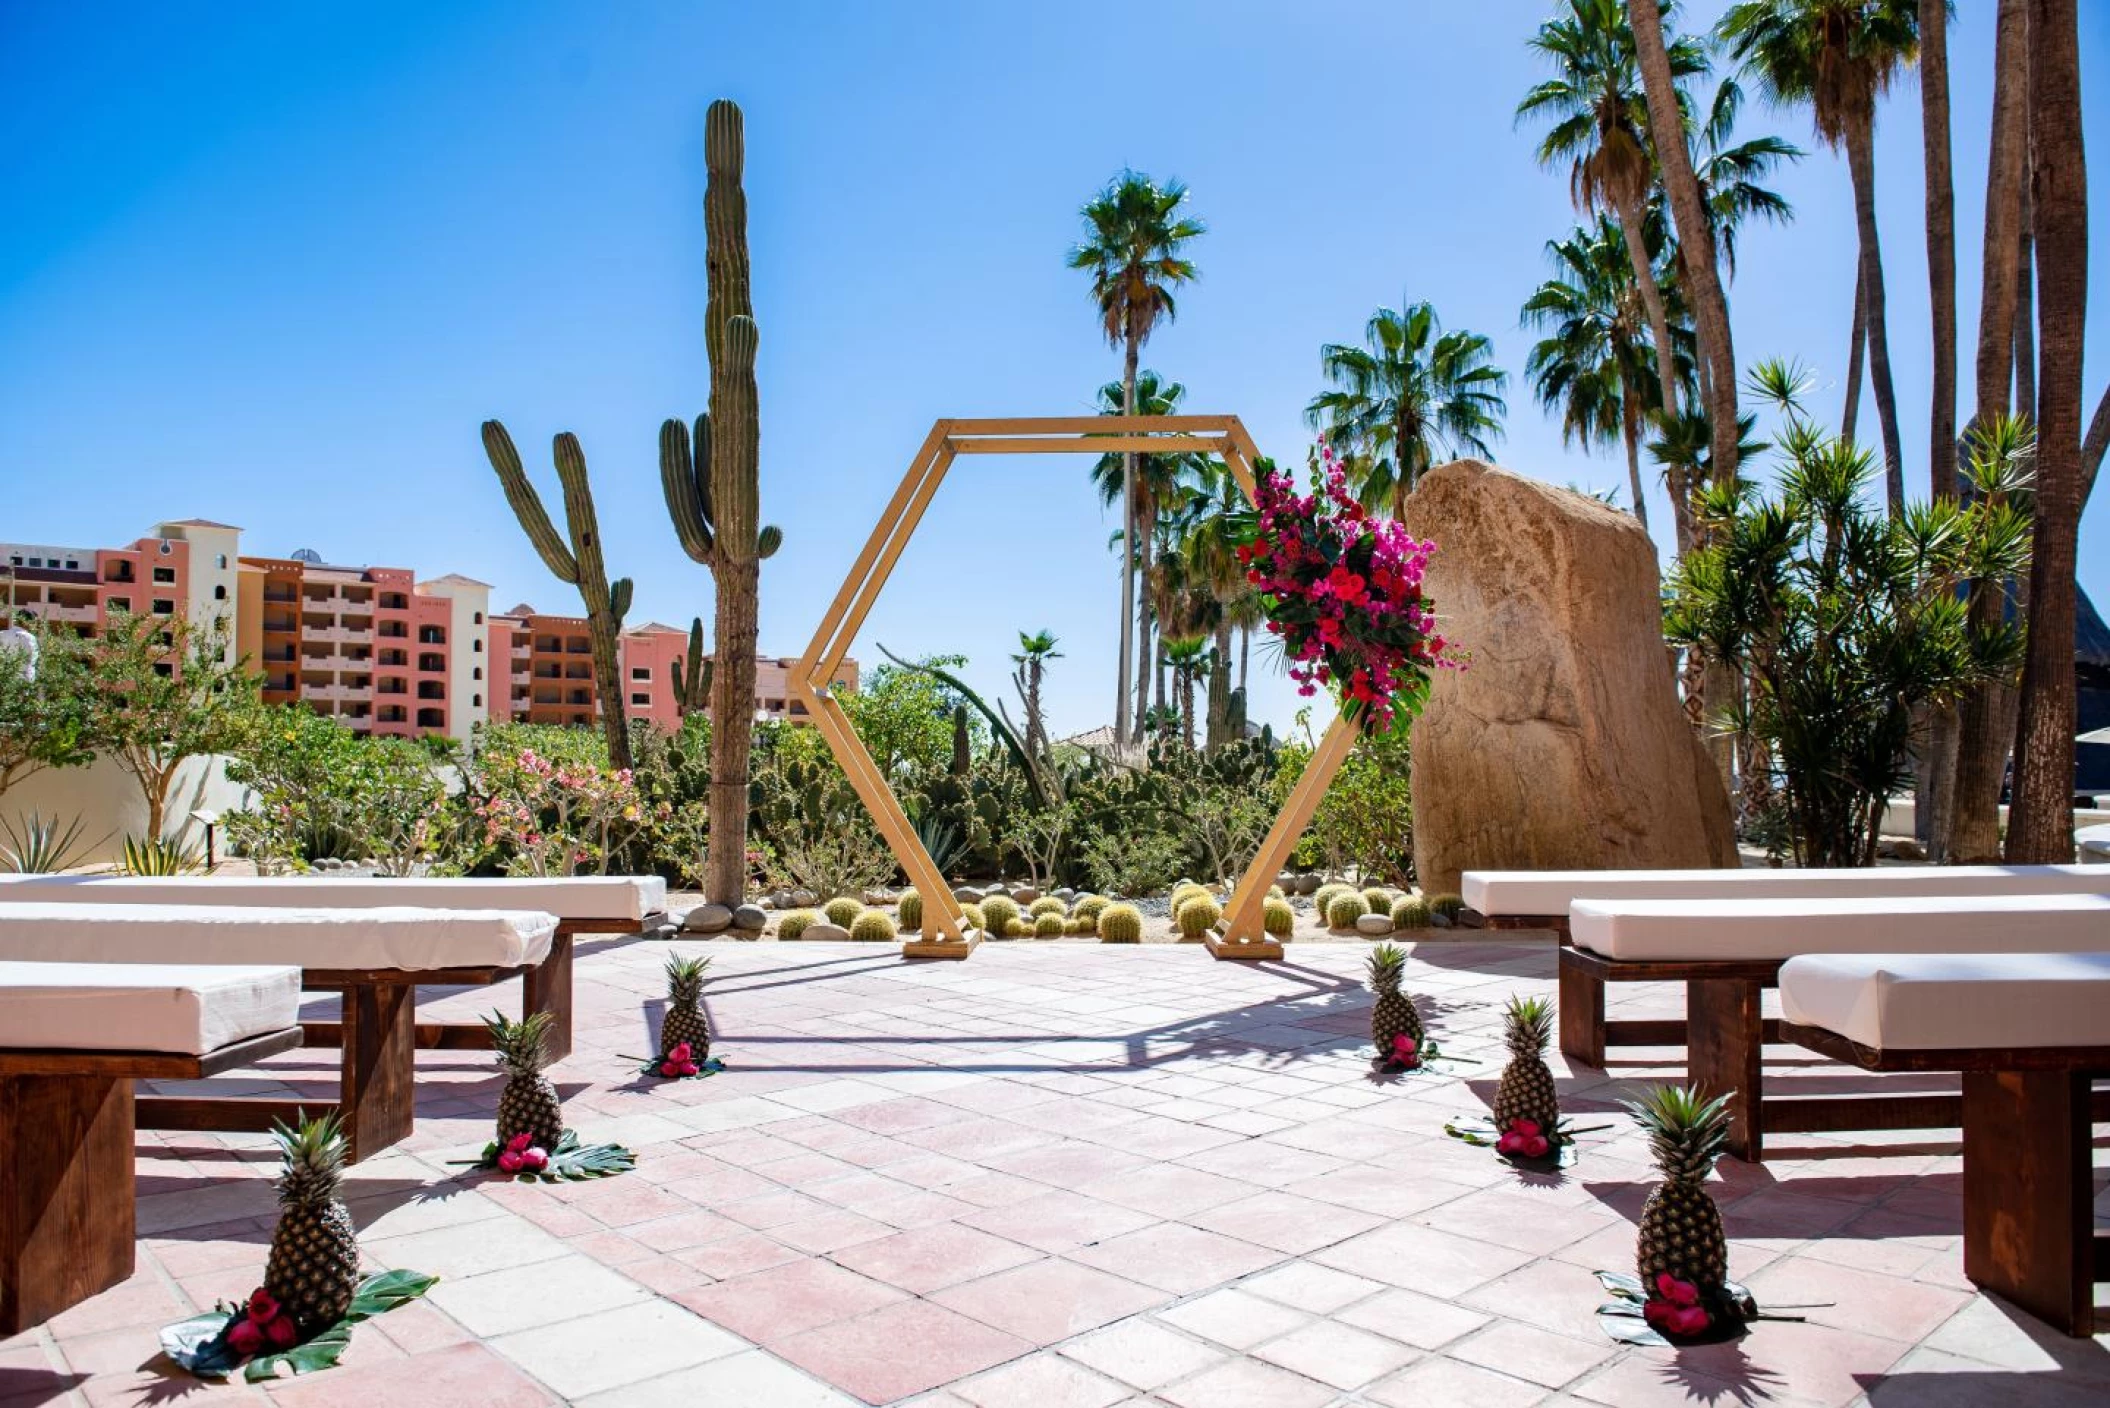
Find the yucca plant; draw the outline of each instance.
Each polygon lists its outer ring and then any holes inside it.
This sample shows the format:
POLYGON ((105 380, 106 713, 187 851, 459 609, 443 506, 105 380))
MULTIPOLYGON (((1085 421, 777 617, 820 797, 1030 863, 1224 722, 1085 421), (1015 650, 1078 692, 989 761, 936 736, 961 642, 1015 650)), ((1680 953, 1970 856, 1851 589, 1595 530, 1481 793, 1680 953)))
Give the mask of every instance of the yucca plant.
POLYGON ((128 837, 123 845, 122 870, 127 875, 166 877, 196 873, 204 868, 202 853, 169 838, 141 838, 128 837))
POLYGON ((24 874, 49 874, 63 872, 71 867, 85 846, 81 840, 84 822, 78 815, 69 821, 56 815, 47 818, 33 811, 20 818, 20 825, 13 819, 0 818, 0 872, 24 874))

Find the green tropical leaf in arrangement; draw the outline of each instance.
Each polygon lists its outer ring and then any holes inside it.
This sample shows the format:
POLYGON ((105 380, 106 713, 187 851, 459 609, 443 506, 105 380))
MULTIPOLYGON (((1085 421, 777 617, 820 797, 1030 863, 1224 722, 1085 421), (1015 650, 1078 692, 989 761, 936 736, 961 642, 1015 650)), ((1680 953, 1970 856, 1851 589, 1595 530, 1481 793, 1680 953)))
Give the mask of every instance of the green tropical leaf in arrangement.
POLYGON ((336 1366, 349 1345, 353 1326, 424 1296, 440 1278, 415 1271, 392 1270, 362 1280, 346 1313, 336 1322, 301 1343, 268 1353, 245 1357, 229 1345, 229 1332, 245 1312, 241 1305, 221 1305, 213 1311, 164 1327, 159 1335, 163 1351, 176 1365, 201 1378, 231 1379, 237 1375, 251 1383, 315 1372, 336 1366))

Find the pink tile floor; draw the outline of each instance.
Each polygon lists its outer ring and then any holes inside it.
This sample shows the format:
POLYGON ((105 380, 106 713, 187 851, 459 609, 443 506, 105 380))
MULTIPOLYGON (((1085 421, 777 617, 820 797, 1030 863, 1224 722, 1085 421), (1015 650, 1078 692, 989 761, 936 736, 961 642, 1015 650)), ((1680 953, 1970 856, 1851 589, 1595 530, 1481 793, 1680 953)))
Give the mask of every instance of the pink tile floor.
MULTIPOLYGON (((260 1402, 288 1405, 701 1404, 786 1408, 905 1403, 921 1408, 1297 1408, 1354 1405, 2062 1405, 2110 1403, 2110 1336, 2068 1341, 1972 1289, 1962 1276, 1954 1134, 1939 1132, 1786 1146, 1762 1169, 1725 1162, 1715 1190, 1733 1236, 1732 1269, 1766 1302, 1831 1302, 1800 1323, 1764 1322, 1740 1343, 1676 1353, 1617 1348, 1596 1329, 1594 1267, 1625 1267, 1650 1176, 1641 1142, 1610 1102, 1627 1085, 1671 1068, 1556 1069, 1570 1111, 1613 1122, 1566 1176, 1522 1176, 1441 1133, 1446 1117, 1483 1110, 1501 1064, 1499 1006, 1510 993, 1551 988, 1553 949, 1530 940, 1420 944, 1409 979, 1446 1050, 1473 1063, 1397 1080, 1374 1080, 1366 1063, 1360 945, 1300 942, 1281 965, 1214 963, 1197 947, 989 943, 967 963, 903 963, 889 947, 711 943, 710 1014, 728 1072, 707 1081, 645 1086, 618 1055, 647 1049, 666 945, 588 940, 580 964, 578 1051, 555 1071, 576 1128, 638 1149, 638 1170, 603 1182, 548 1187, 487 1182, 448 1165, 485 1139, 497 1086, 486 1056, 421 1055, 418 1135, 354 1170, 346 1187, 371 1265, 416 1267, 444 1277, 427 1301, 361 1327, 343 1369, 262 1389, 205 1387, 172 1375, 156 1351, 154 1328, 258 1282, 272 1212, 269 1154, 250 1136, 142 1135, 139 1268, 133 1280, 0 1347, 0 1405, 260 1402)), ((329 1095, 335 1079, 327 1053, 292 1053, 251 1074, 257 1089, 329 1095)), ((494 995, 437 995, 427 1008, 463 1017, 494 995)), ((1635 987, 1616 993, 1631 1014, 1664 996, 1635 987)))

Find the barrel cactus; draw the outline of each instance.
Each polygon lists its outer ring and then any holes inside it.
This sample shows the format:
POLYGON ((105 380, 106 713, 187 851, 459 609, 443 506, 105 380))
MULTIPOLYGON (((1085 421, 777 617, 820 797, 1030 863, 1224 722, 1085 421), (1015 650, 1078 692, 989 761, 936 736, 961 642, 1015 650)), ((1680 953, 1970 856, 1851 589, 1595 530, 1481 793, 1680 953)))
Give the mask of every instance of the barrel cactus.
POLYGON ((1313 896, 1314 910, 1323 917, 1328 913, 1332 900, 1342 894, 1349 892, 1354 888, 1338 882, 1329 882, 1318 889, 1313 896))
POLYGON ((1141 912, 1132 904, 1121 903, 1109 905, 1097 915, 1097 932, 1100 939, 1108 943, 1135 944, 1142 942, 1143 918, 1141 912))
POLYGON ((1286 899, 1278 896, 1270 896, 1263 902, 1263 926, 1266 933, 1273 937, 1284 938, 1290 937, 1294 931, 1296 915, 1294 909, 1286 899))
MULTIPOLYGON (((708 899, 735 904, 744 890, 752 728, 730 726, 751 714, 755 686, 759 564, 781 546, 782 530, 759 523, 759 399, 754 368, 759 334, 752 314, 744 189, 744 120, 737 104, 719 99, 706 109, 704 142, 707 173, 705 200, 707 302, 703 327, 710 370, 709 410, 694 420, 694 436, 679 417, 663 422, 660 438, 661 479, 670 518, 683 550, 714 577, 716 659, 710 686, 710 715, 721 724, 712 730, 709 810, 726 834, 714 834, 705 886, 708 899)), ((610 687, 603 699, 621 700, 620 691, 610 687)))
POLYGON ((1461 896, 1453 893, 1445 893, 1428 897, 1428 904, 1432 915, 1440 916, 1446 920, 1454 923, 1465 908, 1464 902, 1461 896))
POLYGON ((1396 896, 1394 892, 1383 887, 1375 886, 1363 889, 1362 895, 1371 913, 1388 913, 1396 896))
POLYGON ((777 930, 779 938, 783 940, 797 940, 805 930, 821 920, 821 914, 811 909, 797 909, 785 913, 778 919, 777 930))
POLYGON ((595 687, 599 698, 604 735, 612 769, 628 770, 632 761, 619 657, 622 620, 631 605, 633 586, 628 576, 609 582, 601 546, 596 511, 583 450, 573 433, 560 432, 553 441, 553 456, 563 495, 569 541, 559 537, 504 425, 496 419, 484 421, 481 430, 484 447, 518 522, 552 574, 577 588, 587 616, 595 687))
POLYGON ((832 899, 822 906, 822 912, 830 923, 848 930, 866 909, 858 899, 845 896, 832 899))
POLYGON ((1357 919, 1369 913, 1370 907, 1361 893, 1350 889, 1335 895, 1325 909, 1326 923, 1336 929, 1353 929, 1357 919))
POLYGON ((1072 936, 1090 936, 1096 933, 1097 922, 1095 917, 1080 917, 1073 914, 1065 923, 1065 934, 1072 936))
POLYGON ((1175 926, 1183 938, 1197 941, 1213 930, 1221 918, 1221 910, 1214 900, 1206 895, 1191 897, 1175 914, 1175 926))
POLYGON ((1054 896, 1044 896, 1033 901, 1027 908, 1028 915, 1036 918, 1050 914, 1060 917, 1067 917, 1068 907, 1063 900, 1054 896))
POLYGON ((1065 932, 1067 921, 1063 914, 1043 911, 1033 919, 1033 930, 1036 937, 1045 938, 1061 937, 1065 932))
POLYGON ((1028 937, 1034 933, 1034 929, 1024 917, 1015 917, 1005 922, 1003 933, 1004 938, 1014 939, 1028 937))
POLYGON ((967 903, 962 905, 963 920, 970 929, 987 932, 987 922, 982 906, 975 903, 967 903))
POLYGON ((1073 903, 1071 913, 1074 918, 1096 922, 1097 918, 1111 903, 1107 898, 1094 894, 1080 895, 1073 903))
POLYGON ((1419 895, 1408 895, 1401 898, 1392 906, 1391 913, 1392 922, 1395 929, 1425 929, 1430 927, 1431 909, 1429 903, 1419 895))
POLYGON ((1021 917, 1021 912, 1016 902, 1003 895, 991 895, 982 902, 982 909, 988 930, 994 934, 1006 934, 1011 922, 1021 917))
POLYGON ((1174 914, 1191 898, 1198 896, 1208 898, 1210 892, 1202 885, 1189 881, 1175 886, 1171 892, 1169 900, 1170 909, 1174 914))
POLYGON ((888 915, 876 910, 864 910, 855 916, 849 927, 850 939, 862 942, 879 942, 890 941, 898 937, 894 922, 888 915))
POLYGON ((898 901, 897 916, 900 929, 904 932, 920 932, 922 928, 922 901, 919 893, 915 889, 911 888, 902 892, 898 901))

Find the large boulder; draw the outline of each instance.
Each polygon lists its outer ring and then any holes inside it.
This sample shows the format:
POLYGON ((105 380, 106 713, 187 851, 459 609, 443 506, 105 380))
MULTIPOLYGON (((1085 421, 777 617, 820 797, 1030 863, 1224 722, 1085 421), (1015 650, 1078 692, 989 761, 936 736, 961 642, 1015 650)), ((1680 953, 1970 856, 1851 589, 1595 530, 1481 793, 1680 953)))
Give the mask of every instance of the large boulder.
POLYGON ((1726 788, 1682 711, 1662 636, 1658 562, 1649 537, 1632 516, 1585 496, 1471 460, 1459 460, 1427 473, 1407 502, 1404 522, 1414 535, 1437 543, 1425 580, 1445 635, 1472 656, 1470 669, 1439 672, 1425 712, 1414 726, 1411 763, 1416 867, 1425 893, 1456 892, 1465 869, 1734 867, 1739 864, 1726 788))

